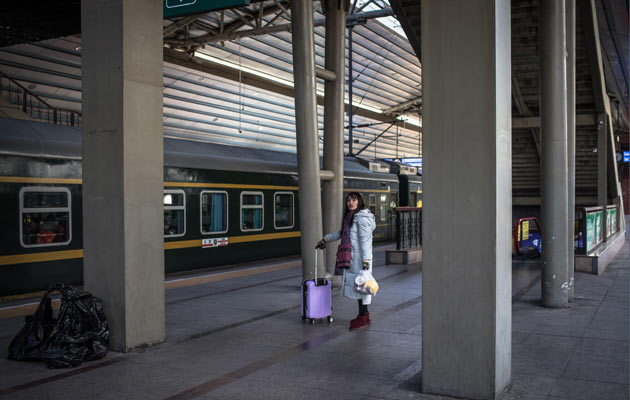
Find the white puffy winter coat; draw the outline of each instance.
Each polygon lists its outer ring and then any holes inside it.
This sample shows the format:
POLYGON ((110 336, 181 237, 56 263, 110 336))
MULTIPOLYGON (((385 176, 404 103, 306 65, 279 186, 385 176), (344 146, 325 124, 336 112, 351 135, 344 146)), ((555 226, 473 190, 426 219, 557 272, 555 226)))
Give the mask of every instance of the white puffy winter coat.
MULTIPOLYGON (((362 299, 363 304, 367 305, 371 303, 372 295, 362 295, 353 291, 354 280, 363 268, 362 261, 366 260, 370 261, 370 266, 369 270, 372 274, 372 258, 373 260, 372 248, 373 232, 376 226, 374 215, 367 209, 363 209, 355 214, 352 225, 350 228, 351 250, 351 259, 349 269, 344 269, 344 273, 342 279, 342 289, 341 293, 346 297, 354 299, 362 299)), ((341 239, 341 230, 324 236, 327 242, 335 241, 341 239)))

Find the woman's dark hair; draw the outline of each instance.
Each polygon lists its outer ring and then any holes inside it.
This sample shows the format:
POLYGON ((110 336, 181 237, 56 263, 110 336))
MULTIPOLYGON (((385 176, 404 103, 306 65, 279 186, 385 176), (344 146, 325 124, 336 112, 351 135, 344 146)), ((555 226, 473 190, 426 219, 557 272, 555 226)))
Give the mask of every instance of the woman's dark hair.
MULTIPOLYGON (((364 201, 360 193, 356 192, 350 192, 346 197, 345 201, 344 212, 344 220, 348 213, 352 213, 349 224, 352 227, 354 216, 356 213, 366 208, 364 201), (353 198, 358 200, 357 208, 353 211, 348 210, 348 199, 353 198)), ((343 225, 343 219, 342 222, 343 225)))

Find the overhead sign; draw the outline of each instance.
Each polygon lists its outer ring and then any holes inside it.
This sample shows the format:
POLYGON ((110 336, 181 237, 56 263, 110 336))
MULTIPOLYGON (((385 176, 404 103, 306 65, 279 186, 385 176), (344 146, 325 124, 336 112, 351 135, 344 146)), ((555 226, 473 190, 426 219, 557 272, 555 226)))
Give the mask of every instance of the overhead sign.
POLYGON ((176 17, 193 14, 201 13, 228 8, 236 7, 250 4, 251 0, 164 0, 163 17, 166 18, 176 17))
POLYGON ((414 158, 402 158, 401 161, 406 164, 420 168, 422 168, 423 161, 422 163, 422 157, 416 157, 414 158))
POLYGON ((630 151, 623 151, 623 162, 630 162, 630 151))

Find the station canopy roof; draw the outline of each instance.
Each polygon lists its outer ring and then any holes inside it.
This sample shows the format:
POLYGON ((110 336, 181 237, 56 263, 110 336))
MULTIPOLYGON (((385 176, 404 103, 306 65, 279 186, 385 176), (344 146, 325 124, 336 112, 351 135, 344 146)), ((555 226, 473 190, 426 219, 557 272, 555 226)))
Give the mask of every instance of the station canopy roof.
MULTIPOLYGON (((164 20, 164 136, 289 152, 296 152, 296 145, 291 33, 285 27, 290 25, 290 2, 283 0, 255 1, 245 6, 164 20), (263 27, 273 32, 258 35, 263 27)), ((362 157, 378 158, 421 157, 421 67, 420 62, 394 15, 362 20, 353 27, 352 66, 354 116, 353 153, 363 149, 362 157)), ((77 33, 41 41, 12 45, 0 48, 0 71, 54 107, 81 112, 81 35, 77 33)), ((316 66, 324 68, 325 27, 320 24, 325 18, 319 2, 314 2, 316 66)), ((387 0, 357 0, 349 14, 371 16, 376 12, 387 15, 390 9, 387 0)), ((319 136, 323 137, 323 81, 317 78, 319 136)), ((349 76, 348 44, 346 40, 346 80, 349 76)), ((348 104, 348 85, 346 85, 346 104, 348 104)), ((345 126, 350 124, 346 113, 345 126)))

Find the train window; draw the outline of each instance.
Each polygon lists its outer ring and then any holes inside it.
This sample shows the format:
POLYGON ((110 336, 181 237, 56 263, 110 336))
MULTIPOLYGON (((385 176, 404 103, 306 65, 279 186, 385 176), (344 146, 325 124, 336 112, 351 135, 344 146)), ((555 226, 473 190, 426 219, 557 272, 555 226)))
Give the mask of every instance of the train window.
POLYGON ((374 194, 369 194, 368 197, 368 206, 370 210, 373 214, 376 214, 376 195, 374 194))
POLYGON ((397 193, 393 192, 390 195, 390 208, 394 209, 395 208, 398 206, 398 197, 397 193))
POLYGON ((294 227, 294 195, 290 192, 277 192, 274 196, 274 227, 277 229, 286 229, 294 227))
POLYGON ((69 189, 56 187, 25 187, 20 190, 20 218, 21 222, 20 229, 20 239, 22 247, 38 247, 70 244, 71 238, 71 198, 69 189))
POLYGON ((181 190, 164 190, 164 237, 172 237, 183 236, 185 233, 185 193, 181 190))
POLYGON ((264 211, 264 204, 262 192, 241 192, 241 210, 240 223, 241 231, 259 231, 263 229, 264 223, 263 215, 264 211))
POLYGON ((218 233, 225 233, 228 229, 228 196, 226 191, 201 191, 201 231, 203 234, 218 233))
POLYGON ((386 221, 387 219, 387 210, 388 206, 387 199, 387 194, 381 194, 380 197, 380 221, 386 221))

